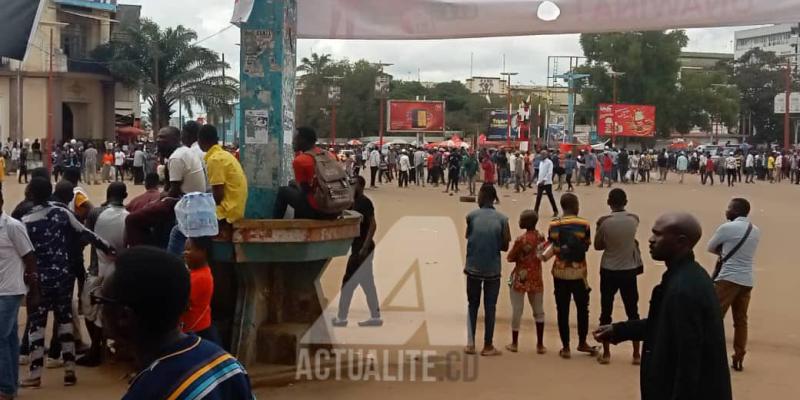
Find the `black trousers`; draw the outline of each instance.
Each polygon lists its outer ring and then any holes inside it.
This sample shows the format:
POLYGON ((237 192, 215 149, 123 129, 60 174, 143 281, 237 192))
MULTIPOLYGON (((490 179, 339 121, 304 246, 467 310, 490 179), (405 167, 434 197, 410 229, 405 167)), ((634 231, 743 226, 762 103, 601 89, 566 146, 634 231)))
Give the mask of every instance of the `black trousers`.
POLYGON ((571 299, 574 300, 577 311, 577 318, 578 334, 580 343, 585 343, 588 335, 589 319, 589 294, 590 290, 587 286, 584 280, 565 280, 554 278, 554 290, 557 309, 557 315, 559 332, 563 348, 569 348, 570 342, 570 329, 569 325, 570 303, 571 299))
POLYGON ((134 183, 136 185, 142 184, 144 180, 144 167, 133 167, 134 183))
POLYGON ((25 183, 28 183, 28 171, 27 166, 23 165, 21 165, 18 169, 18 183, 22 183, 22 180, 24 176, 25 183))
POLYGON ((310 205, 306 194, 299 186, 291 186, 280 187, 276 198, 273 215, 275 219, 283 219, 288 206, 292 206, 294 210, 294 219, 326 219, 326 216, 320 213, 310 205))
POLYGON ((408 187, 409 179, 409 172, 407 171, 400 171, 399 174, 398 183, 399 181, 399 187, 408 187))
POLYGON ((593 168, 587 168, 586 171, 586 186, 588 186, 592 184, 595 180, 595 169, 593 168))
POLYGON ((639 297, 637 279, 637 270, 613 271, 601 269, 601 280, 600 284, 601 296, 601 306, 600 325, 607 325, 612 323, 612 318, 613 306, 616 294, 619 292, 622 299, 628 320, 639 320, 638 305, 639 297))
POLYGON ((542 195, 546 193, 548 197, 550 203, 554 214, 558 214, 558 208, 555 201, 552 191, 552 184, 548 184, 546 185, 539 185, 537 192, 535 206, 534 210, 538 214, 541 201, 542 195))
POLYGON ((375 187, 376 179, 379 169, 378 167, 370 167, 370 187, 375 187))

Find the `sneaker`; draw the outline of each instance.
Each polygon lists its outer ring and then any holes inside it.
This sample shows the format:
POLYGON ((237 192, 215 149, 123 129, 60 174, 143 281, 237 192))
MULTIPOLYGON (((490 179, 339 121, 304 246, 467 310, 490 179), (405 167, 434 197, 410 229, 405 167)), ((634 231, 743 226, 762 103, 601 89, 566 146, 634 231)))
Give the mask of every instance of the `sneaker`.
POLYGON ((25 366, 30 364, 30 356, 28 355, 20 355, 19 360, 19 362, 18 362, 20 366, 25 366))
POLYGON ((66 371, 64 377, 64 386, 68 386, 67 387, 76 385, 77 381, 77 379, 74 371, 66 371))
POLYGON ((341 319, 337 317, 332 319, 332 325, 335 327, 346 327, 348 323, 349 322, 345 319, 341 319))
POLYGON ((27 379, 23 379, 20 383, 20 387, 23 388, 28 388, 37 389, 41 387, 41 378, 25 378, 27 379))
POLYGON ((361 327, 379 327, 383 325, 383 322, 381 318, 370 318, 370 319, 360 322, 357 324, 361 327))
POLYGON ((55 369, 63 367, 63 361, 60 359, 55 359, 48 357, 47 356, 45 363, 45 367, 49 369, 55 369))

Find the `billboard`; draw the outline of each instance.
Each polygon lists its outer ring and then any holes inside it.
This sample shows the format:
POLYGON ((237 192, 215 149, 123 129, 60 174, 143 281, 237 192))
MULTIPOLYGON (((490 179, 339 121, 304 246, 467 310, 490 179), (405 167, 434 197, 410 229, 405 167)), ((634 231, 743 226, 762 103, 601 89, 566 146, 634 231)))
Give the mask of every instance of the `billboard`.
MULTIPOLYGON (((491 111, 490 116, 490 123, 487 132, 487 138, 491 141, 499 141, 508 139, 508 111, 500 109, 498 110, 491 111)), ((514 139, 518 136, 518 130, 512 118, 512 123, 511 138, 514 139)), ((517 117, 514 114, 512 117, 517 117)))
POLYGON ((611 136, 616 127, 616 136, 639 137, 654 137, 656 129, 656 109, 654 106, 621 104, 599 104, 598 117, 598 134, 601 136, 611 136))
POLYGON ((390 100, 388 103, 388 111, 389 131, 416 132, 441 132, 445 131, 445 101, 418 101, 390 100))
MULTIPOLYGON (((775 102, 774 106, 775 114, 786 114, 786 93, 780 93, 774 99, 775 102)), ((800 93, 796 92, 790 93, 790 113, 795 114, 800 113, 800 93)))

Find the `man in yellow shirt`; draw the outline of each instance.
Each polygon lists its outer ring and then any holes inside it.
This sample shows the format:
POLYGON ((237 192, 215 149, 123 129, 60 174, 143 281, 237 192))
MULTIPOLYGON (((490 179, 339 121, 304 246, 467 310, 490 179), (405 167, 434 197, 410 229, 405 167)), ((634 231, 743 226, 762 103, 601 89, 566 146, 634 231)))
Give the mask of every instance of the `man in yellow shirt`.
POLYGON ((198 134, 198 142, 201 149, 206 152, 205 159, 209 186, 211 187, 217 207, 217 218, 228 223, 233 223, 243 218, 248 194, 247 181, 239 161, 231 154, 223 149, 218 143, 219 139, 216 128, 211 125, 203 125, 198 134))
POLYGON ((3 182, 4 178, 6 174, 6 167, 5 158, 0 153, 0 190, 2 190, 3 182))
POLYGON ((775 158, 773 154, 771 152, 768 157, 767 167, 768 177, 770 183, 774 183, 775 162, 775 158))

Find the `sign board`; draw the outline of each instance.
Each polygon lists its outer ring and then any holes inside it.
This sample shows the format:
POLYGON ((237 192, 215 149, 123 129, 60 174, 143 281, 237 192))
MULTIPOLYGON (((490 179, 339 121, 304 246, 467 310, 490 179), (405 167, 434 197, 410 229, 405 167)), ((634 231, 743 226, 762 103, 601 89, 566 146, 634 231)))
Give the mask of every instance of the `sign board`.
POLYGON ((388 104, 389 118, 389 131, 420 132, 441 132, 445 131, 445 101, 416 101, 390 100, 388 104))
MULTIPOLYGON (((678 27, 687 28, 793 23, 800 21, 800 9, 796 0, 771 0, 764 2, 749 0, 685 0, 673 1, 651 0, 422 0, 298 0, 298 37, 303 38, 327 39, 439 39, 569 33, 579 33, 664 30, 678 27)), ((228 0, 238 5, 233 21, 241 21, 242 16, 249 16, 253 0, 228 0)))
MULTIPOLYGON (((507 140, 508 138, 508 133, 509 115, 507 110, 495 110, 490 113, 490 124, 487 133, 488 139, 492 141, 507 140)), ((512 116, 512 121, 511 138, 514 139, 518 137, 518 130, 514 122, 515 116, 512 116)))
MULTIPOLYGON (((775 105, 774 103, 775 114, 785 114, 786 110, 786 93, 779 93, 775 98, 775 105)), ((795 114, 800 113, 800 93, 796 92, 790 94, 790 114, 795 114)))
POLYGON ((377 98, 384 99, 388 97, 390 90, 391 77, 388 75, 377 75, 375 82, 375 95, 377 98))
POLYGON ((330 86, 328 89, 328 100, 329 104, 335 104, 339 102, 341 98, 341 88, 338 86, 330 86))
POLYGON ((615 136, 634 137, 654 137, 656 130, 656 110, 655 106, 641 105, 617 104, 599 104, 598 117, 598 134, 601 136, 611 136, 616 128, 615 136))

